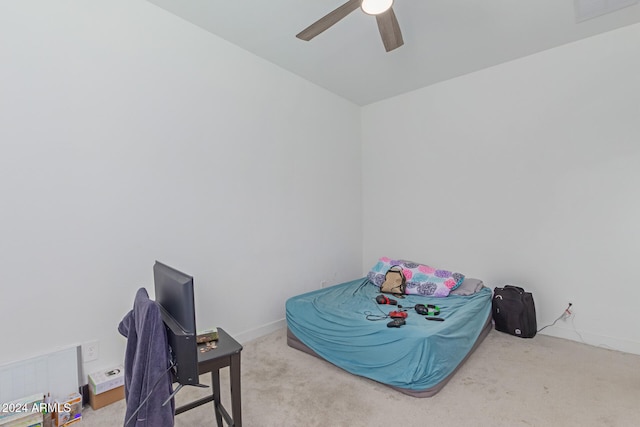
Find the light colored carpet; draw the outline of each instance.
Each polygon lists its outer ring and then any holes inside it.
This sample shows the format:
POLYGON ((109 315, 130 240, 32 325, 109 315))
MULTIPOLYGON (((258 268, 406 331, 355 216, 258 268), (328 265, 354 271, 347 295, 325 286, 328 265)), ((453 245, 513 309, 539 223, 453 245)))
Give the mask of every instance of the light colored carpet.
MULTIPOLYGON (((640 356, 589 346, 579 343, 541 335, 531 339, 522 339, 493 331, 440 393, 433 397, 419 399, 402 394, 376 382, 352 375, 326 362, 286 346, 286 330, 280 330, 243 345, 242 355, 242 403, 243 423, 245 427, 372 426, 553 426, 613 426, 628 427, 640 425, 640 356)), ((96 411, 89 407, 84 410, 82 427, 123 426, 125 405, 122 401, 96 411)), ((176 426, 216 426, 211 403, 176 416, 176 426)), ((211 392, 186 386, 176 397, 177 406, 211 392)), ((222 400, 229 413, 228 369, 224 369, 221 376, 222 400)), ((209 374, 202 376, 202 381, 210 384, 209 374)))

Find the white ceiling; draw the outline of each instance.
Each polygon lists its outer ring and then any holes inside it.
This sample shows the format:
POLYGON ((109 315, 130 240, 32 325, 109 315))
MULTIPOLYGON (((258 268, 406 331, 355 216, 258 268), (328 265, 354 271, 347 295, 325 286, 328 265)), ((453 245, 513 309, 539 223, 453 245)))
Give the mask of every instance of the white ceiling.
POLYGON ((360 105, 364 105, 455 77, 617 28, 640 22, 640 5, 637 0, 396 0, 393 7, 401 28, 405 45, 387 54, 383 47, 374 17, 366 15, 359 9, 309 42, 296 39, 296 34, 347 0, 147 0, 152 3, 226 40, 360 105), (614 7, 628 6, 578 23, 575 10, 596 11, 606 7, 614 7))

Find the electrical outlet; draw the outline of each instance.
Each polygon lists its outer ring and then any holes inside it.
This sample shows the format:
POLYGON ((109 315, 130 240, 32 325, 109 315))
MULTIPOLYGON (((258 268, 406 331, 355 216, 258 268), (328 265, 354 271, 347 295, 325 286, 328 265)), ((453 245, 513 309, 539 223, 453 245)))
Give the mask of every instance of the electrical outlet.
POLYGON ((86 343, 82 345, 82 354, 83 362, 88 362, 97 360, 99 357, 99 340, 95 340, 86 343))

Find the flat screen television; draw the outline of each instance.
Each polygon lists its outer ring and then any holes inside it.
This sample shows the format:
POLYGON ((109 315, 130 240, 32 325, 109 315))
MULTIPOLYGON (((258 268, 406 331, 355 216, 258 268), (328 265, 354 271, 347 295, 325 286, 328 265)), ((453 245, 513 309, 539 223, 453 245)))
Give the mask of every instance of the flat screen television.
POLYGON ((171 361, 174 366, 172 370, 174 379, 180 386, 176 392, 184 385, 199 385, 198 366, 198 358, 196 336, 195 313, 193 277, 179 271, 160 262, 156 261, 153 268, 156 303, 160 306, 164 323, 166 328, 171 361))

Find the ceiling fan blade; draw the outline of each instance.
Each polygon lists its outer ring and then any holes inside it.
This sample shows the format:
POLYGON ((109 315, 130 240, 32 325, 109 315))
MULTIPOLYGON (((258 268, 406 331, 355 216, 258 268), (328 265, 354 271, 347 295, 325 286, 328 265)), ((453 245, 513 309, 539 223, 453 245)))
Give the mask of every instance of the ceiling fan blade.
POLYGON ((376 16, 377 23, 382 40, 386 50, 388 52, 402 46, 404 43, 398 21, 392 8, 376 16))
POLYGON ((320 19, 296 35, 297 38, 308 41, 320 34, 332 26, 355 10, 360 7, 362 0, 350 0, 345 3, 320 19))

